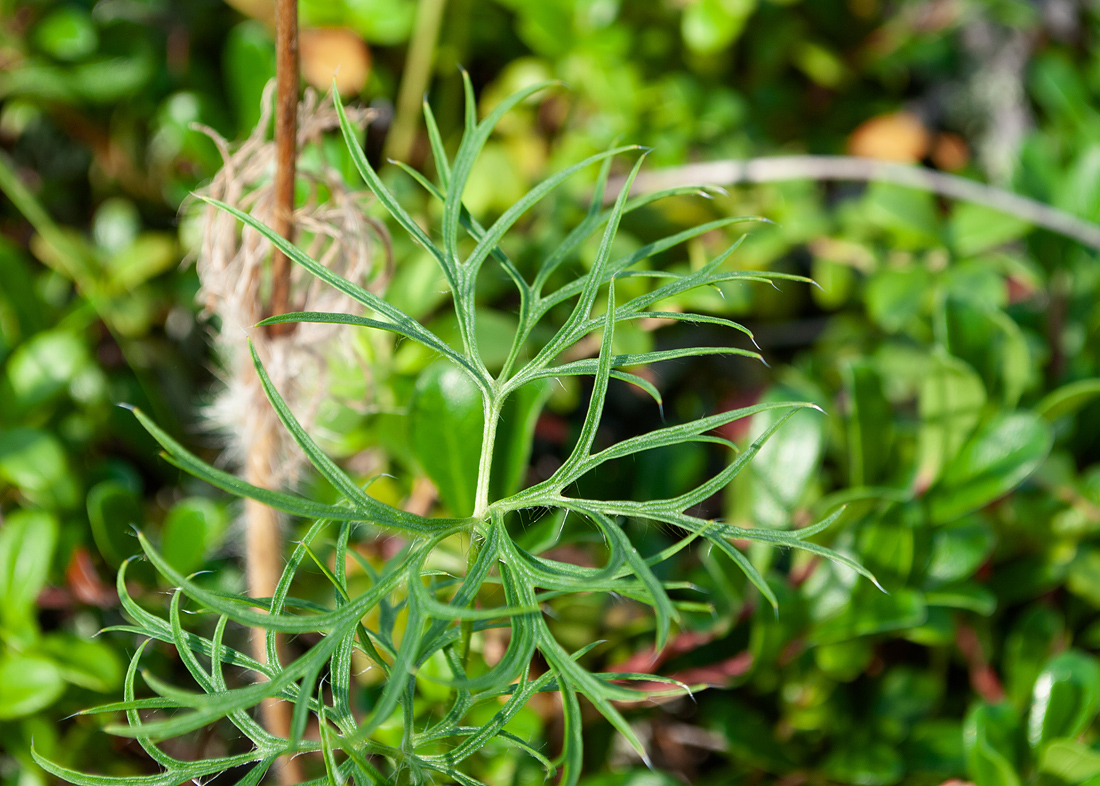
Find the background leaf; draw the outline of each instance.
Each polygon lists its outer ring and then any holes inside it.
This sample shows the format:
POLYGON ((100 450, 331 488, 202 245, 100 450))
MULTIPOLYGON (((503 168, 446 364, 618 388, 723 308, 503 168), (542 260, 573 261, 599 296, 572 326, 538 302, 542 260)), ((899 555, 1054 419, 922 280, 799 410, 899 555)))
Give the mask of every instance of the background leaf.
POLYGON ((470 515, 473 510, 484 419, 481 398, 476 387, 466 375, 450 364, 441 362, 429 366, 419 377, 409 405, 409 442, 415 456, 439 490, 440 495, 451 511, 460 516, 470 515))
POLYGON ((1015 487, 1037 468, 1050 451, 1053 438, 1047 423, 1031 413, 1000 414, 982 426, 945 469, 941 483, 928 495, 931 514, 935 521, 947 521, 988 504, 1015 487))
POLYGON ((1100 706, 1100 666, 1093 657, 1077 650, 1069 650, 1050 659, 1036 680, 1027 725, 1028 742, 1034 748, 1039 748, 1045 743, 1057 738, 1076 738, 1091 724, 1100 706))

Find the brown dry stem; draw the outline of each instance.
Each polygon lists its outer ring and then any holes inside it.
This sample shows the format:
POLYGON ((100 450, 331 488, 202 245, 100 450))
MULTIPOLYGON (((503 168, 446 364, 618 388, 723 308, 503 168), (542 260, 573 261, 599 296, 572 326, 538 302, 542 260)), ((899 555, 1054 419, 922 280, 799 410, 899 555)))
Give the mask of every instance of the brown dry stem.
MULTIPOLYGON (((276 0, 276 70, 277 74, 275 140, 277 150, 274 189, 275 207, 272 217, 272 228, 289 241, 293 241, 294 227, 293 218, 296 176, 299 76, 299 61, 297 0, 276 0)), ((290 279, 291 263, 278 249, 272 251, 271 295, 267 315, 286 314, 290 309, 290 279)), ((294 323, 270 325, 268 331, 271 336, 286 335, 294 330, 294 323)))
MULTIPOLYGON (((327 394, 328 362, 343 350, 331 341, 338 326, 305 323, 281 335, 249 329, 265 315, 261 294, 262 272, 272 254, 271 244, 254 230, 239 227, 234 217, 210 207, 205 208, 203 242, 197 265, 201 283, 200 298, 209 313, 220 318, 221 329, 214 339, 221 361, 222 389, 204 412, 214 427, 228 437, 227 461, 244 467, 247 482, 274 490, 293 480, 304 458, 284 432, 258 380, 244 334, 249 331, 262 362, 290 407, 307 428, 327 394)), ((339 274, 378 292, 385 288, 391 268, 389 241, 384 227, 366 215, 366 195, 350 191, 337 170, 328 166, 307 173, 291 171, 288 189, 284 165, 287 148, 284 136, 271 143, 265 134, 272 118, 272 84, 264 95, 264 110, 256 130, 234 151, 218 134, 204 128, 220 149, 224 166, 205 191, 211 196, 246 211, 287 236, 293 227, 310 255, 339 274), (310 187, 305 205, 288 214, 296 182, 310 187), (385 264, 377 263, 374 240, 382 240, 385 264), (270 175, 273 164, 277 174, 273 182, 270 175)), ((245 511, 245 558, 249 593, 254 597, 271 597, 283 570, 282 526, 278 513, 261 504, 248 500, 245 511)), ((270 312, 285 313, 292 301, 307 310, 357 312, 356 303, 329 288, 316 286, 315 280, 280 254, 273 261, 273 288, 270 312)), ((289 148, 292 160, 298 150, 339 126, 334 108, 309 89, 298 108, 296 81, 293 94, 279 89, 277 129, 285 117, 282 98, 288 94, 295 99, 295 114, 301 117, 289 148)), ((290 729, 291 705, 273 698, 262 705, 262 718, 269 732, 285 738, 290 729)), ((285 756, 276 772, 282 785, 302 782, 301 762, 285 756)), ((266 662, 264 637, 253 640, 254 657, 266 662)), ((362 126, 371 120, 368 112, 348 110, 352 121, 362 126)))

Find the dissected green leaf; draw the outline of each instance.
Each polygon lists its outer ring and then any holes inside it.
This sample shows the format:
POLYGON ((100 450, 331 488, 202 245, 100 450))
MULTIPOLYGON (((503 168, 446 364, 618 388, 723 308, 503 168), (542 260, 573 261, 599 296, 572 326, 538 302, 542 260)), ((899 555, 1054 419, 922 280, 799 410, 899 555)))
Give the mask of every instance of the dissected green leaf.
MULTIPOLYGON (((319 784, 364 786, 439 778, 469 786, 480 783, 464 762, 480 750, 520 749, 569 786, 578 782, 584 765, 582 695, 647 763, 646 749, 620 703, 688 692, 681 680, 634 672, 594 671, 586 658, 598 641, 569 652, 567 629, 545 618, 565 597, 604 594, 655 609, 657 649, 671 639, 673 621, 686 626, 711 607, 691 595, 698 587, 663 573, 697 539, 725 553, 769 602, 795 596, 746 555, 742 539, 790 548, 875 579, 844 547, 832 549, 811 540, 839 519, 841 511, 796 530, 822 456, 826 427, 805 405, 770 399, 711 417, 688 419, 605 447, 601 432, 612 377, 635 385, 661 404, 661 387, 632 366, 714 354, 760 357, 758 352, 729 345, 656 347, 644 333, 654 321, 704 324, 756 343, 750 330, 735 320, 696 312, 698 290, 738 283, 808 282, 795 273, 723 268, 742 242, 724 242, 721 253, 690 269, 645 269, 647 261, 689 242, 691 253, 744 219, 730 216, 642 243, 618 235, 625 215, 663 197, 699 192, 683 186, 631 199, 645 153, 634 163, 610 209, 603 208, 615 157, 639 148, 612 147, 556 172, 509 206, 487 228, 464 202, 481 150, 502 145, 491 136, 504 114, 547 85, 532 85, 502 101, 479 123, 472 78, 464 72, 465 130, 452 160, 433 115, 425 113, 438 185, 406 166, 404 171, 442 205, 442 230, 437 241, 373 169, 340 102, 336 109, 352 163, 382 206, 440 270, 422 288, 450 290, 437 298, 407 298, 419 318, 432 313, 431 326, 313 257, 240 209, 209 199, 316 278, 357 303, 363 313, 290 312, 262 324, 305 322, 363 327, 379 332, 355 338, 375 358, 388 357, 397 338, 416 345, 413 362, 399 352, 398 375, 422 368, 430 352, 444 360, 423 370, 411 392, 395 384, 389 406, 408 413, 408 452, 398 458, 422 466, 455 518, 429 518, 396 507, 403 488, 387 481, 374 497, 307 432, 253 350, 256 375, 280 422, 316 472, 319 498, 248 483, 201 460, 139 410, 134 414, 174 465, 220 489, 308 520, 269 599, 239 594, 223 581, 193 574, 223 533, 221 507, 191 498, 175 504, 164 521, 159 551, 140 533, 136 542, 175 591, 166 621, 137 603, 124 579, 130 529, 144 513, 127 487, 106 479, 90 493, 88 507, 104 557, 122 563, 117 584, 128 632, 170 644, 191 681, 184 685, 144 672, 155 697, 135 698, 140 649, 123 678, 125 699, 95 708, 96 713, 126 712, 126 723, 108 723, 107 732, 137 740, 164 771, 125 780, 142 786, 169 786, 241 767, 243 786, 256 786, 276 758, 289 752, 315 752, 319 784), (594 200, 562 243, 538 260, 534 283, 525 278, 529 262, 505 238, 521 218, 572 176, 599 163, 594 200), (548 479, 523 490, 537 420, 556 377, 592 375, 592 392, 577 439, 548 479), (619 458, 660 464, 661 450, 690 452, 700 466, 646 501, 571 498, 583 476, 595 477, 619 458), (783 514, 763 528, 703 518, 702 506, 748 467, 757 467, 755 481, 783 514), (200 761, 175 760, 154 743, 228 721, 253 744, 251 752, 200 761), (566 724, 562 756, 552 763, 519 727, 532 697, 547 690, 561 693, 566 724), (259 725, 253 709, 272 700, 292 705, 289 728, 283 738, 259 725), (265 663, 224 644, 233 623, 259 634, 265 663), (753 441, 743 452, 718 428, 754 415, 753 441), (519 303, 490 311, 477 300, 498 286, 511 287, 519 303), (592 568, 554 547, 589 548, 604 551, 592 568), (693 484, 711 452, 733 451, 713 475, 693 484), (659 524, 662 539, 636 538, 630 519, 659 524), (550 509, 552 526, 534 525, 520 547, 515 531, 550 509), (508 635, 502 654, 490 661, 487 644, 498 627, 508 635), (592 259, 591 267, 569 277, 565 264, 592 259), (634 691, 626 682, 657 681, 657 689, 634 691), (263 676, 257 682, 229 675, 234 668, 263 676), (285 653, 278 642, 287 633, 295 638, 285 653), (532 678, 535 654, 546 671, 532 678), (199 627, 215 614, 214 633, 199 627), (423 712, 425 699, 440 711, 423 712)), ((876 593, 852 620, 826 615, 813 644, 921 624, 928 610, 918 592, 876 593)), ((75 683, 98 690, 113 683, 118 671, 75 648, 54 656, 75 683)), ((163 264, 165 246, 147 247, 148 258, 115 257, 117 286, 135 285, 163 264)), ((881 385, 860 373, 857 408, 867 429, 890 414, 881 385)), ((863 436, 860 476, 866 483, 891 451, 863 436)), ((111 786, 119 781, 43 763, 49 773, 82 786, 111 786)), ((875 754, 833 757, 864 781, 886 758, 875 754)), ((47 645, 58 650, 65 641, 53 635, 47 645)), ((353 414, 374 429, 373 415, 353 414)))

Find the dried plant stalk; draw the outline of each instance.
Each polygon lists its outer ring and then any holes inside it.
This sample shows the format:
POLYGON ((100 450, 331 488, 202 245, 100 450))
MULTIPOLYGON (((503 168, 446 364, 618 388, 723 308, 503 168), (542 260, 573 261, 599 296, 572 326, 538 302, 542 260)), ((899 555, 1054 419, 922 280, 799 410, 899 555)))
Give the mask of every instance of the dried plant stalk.
MULTIPOLYGON (((221 388, 204 410, 208 427, 226 438, 225 463, 243 467, 248 483, 273 490, 295 479, 305 457, 282 428, 263 391, 249 353, 246 331, 290 405, 305 422, 312 422, 318 405, 327 396, 327 366, 339 350, 330 340, 337 326, 304 324, 283 333, 249 329, 265 316, 264 293, 270 287, 271 311, 284 312, 291 301, 308 310, 357 312, 357 303, 329 288, 321 289, 298 268, 290 269, 283 254, 272 255, 271 243, 253 229, 238 230, 236 222, 224 212, 205 208, 203 242, 197 263, 201 286, 199 296, 208 314, 220 318, 220 329, 213 337, 220 366, 221 388), (265 285, 266 259, 272 259, 269 287, 265 285)), ((296 173, 311 185, 311 198, 282 225, 281 235, 291 225, 308 244, 309 252, 331 269, 378 292, 384 289, 393 265, 385 227, 365 214, 369 194, 352 192, 339 172, 327 165, 316 171, 296 173), (324 203, 317 198, 319 185, 329 193, 324 203), (381 242, 384 253, 379 256, 375 242, 381 242)), ((245 210, 277 230, 286 187, 272 171, 286 151, 268 139, 274 82, 265 90, 261 120, 247 140, 234 150, 214 130, 203 128, 222 153, 223 167, 203 193, 245 210)), ((245 551, 249 592, 254 597, 271 597, 283 570, 281 524, 277 511, 250 500, 245 505, 245 551)), ((308 90, 300 106, 296 150, 319 140, 323 133, 339 125, 330 101, 320 101, 317 92, 308 90)), ((265 725, 273 734, 287 736, 290 723, 290 706, 270 698, 263 707, 265 725)), ((280 781, 293 784, 302 778, 293 759, 282 762, 280 781)), ((266 652, 262 635, 253 642, 255 658, 266 663, 266 652)), ((355 113, 355 122, 362 128, 373 118, 369 110, 355 113)))
MULTIPOLYGON (((317 323, 301 323, 292 336, 274 338, 251 328, 264 317, 265 274, 272 244, 251 228, 239 229, 234 219, 221 211, 204 206, 203 241, 196 263, 201 285, 199 297, 207 314, 219 318, 220 328, 213 338, 220 367, 221 389, 203 411, 209 427, 226 438, 225 463, 243 467, 256 431, 278 422, 256 380, 245 334, 249 336, 288 403, 305 423, 311 423, 317 407, 327 394, 327 368, 333 357, 349 350, 329 340, 340 327, 317 323)), ((298 177, 311 185, 311 198, 294 212, 294 223, 307 251, 327 267, 375 292, 383 292, 392 270, 392 256, 385 226, 366 214, 369 193, 352 191, 335 168, 324 165, 320 171, 299 171, 298 177), (329 193, 325 202, 318 201, 320 185, 329 193)), ((275 209, 273 174, 277 148, 266 136, 271 122, 272 82, 265 93, 263 114, 254 132, 235 150, 213 130, 202 126, 222 152, 223 167, 202 193, 244 210, 270 227, 275 209)), ((340 292, 318 286, 310 275, 296 266, 290 273, 290 298, 304 310, 358 313, 358 304, 340 292)), ((329 100, 322 101, 317 93, 308 89, 300 107, 299 147, 318 141, 323 133, 336 127, 338 120, 329 100)), ((269 463, 276 469, 271 480, 279 486, 295 480, 303 458, 291 439, 279 436, 269 463)), ((368 109, 349 115, 360 128, 374 117, 368 109)))
MULTIPOLYGON (((276 0, 276 36, 277 78, 275 140, 277 155, 274 186, 276 208, 274 212, 272 227, 283 237, 292 242, 294 229, 293 212, 295 197, 299 82, 300 78, 298 40, 297 0, 276 0)), ((285 314, 290 310, 290 262, 280 250, 274 249, 272 253, 272 279, 269 315, 285 314)), ((293 322, 269 326, 268 331, 272 336, 283 335, 293 331, 293 322)))

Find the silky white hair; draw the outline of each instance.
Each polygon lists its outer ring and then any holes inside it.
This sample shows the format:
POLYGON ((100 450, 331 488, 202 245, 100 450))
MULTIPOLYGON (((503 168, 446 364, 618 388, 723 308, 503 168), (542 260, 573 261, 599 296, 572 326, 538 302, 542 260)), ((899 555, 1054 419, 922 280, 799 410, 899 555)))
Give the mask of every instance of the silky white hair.
MULTIPOLYGON (((342 326, 299 322, 289 334, 274 336, 253 326, 264 317, 264 301, 272 244, 253 229, 239 224, 235 217, 212 206, 191 202, 201 213, 202 241, 195 260, 200 282, 199 299, 207 315, 218 316, 221 325, 212 332, 219 384, 202 411, 205 430, 224 439, 223 464, 241 467, 255 444, 276 445, 268 456, 270 488, 294 482, 305 458, 279 423, 261 388, 246 340, 250 337, 272 381, 307 430, 328 393, 328 364, 342 354, 344 362, 358 362, 346 343, 331 340, 342 326)), ((375 292, 383 291, 393 270, 389 236, 383 224, 367 215, 366 208, 372 198, 368 191, 352 191, 339 171, 321 157, 321 165, 298 170, 298 183, 306 182, 311 190, 305 204, 294 211, 293 226, 305 252, 335 272, 375 292)), ((196 126, 212 138, 222 156, 223 167, 199 193, 232 205, 267 223, 274 209, 275 144, 268 137, 273 112, 274 80, 265 87, 260 122, 245 141, 234 147, 209 127, 196 126)), ((357 313, 360 305, 295 265, 291 271, 292 310, 357 313)), ((299 110, 298 151, 321 140, 323 134, 340 126, 332 99, 307 88, 299 110)), ((374 118, 374 110, 347 108, 347 116, 361 129, 374 118)))

